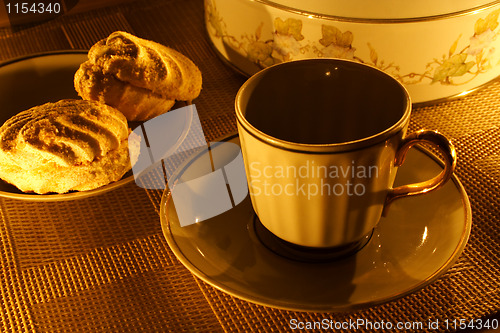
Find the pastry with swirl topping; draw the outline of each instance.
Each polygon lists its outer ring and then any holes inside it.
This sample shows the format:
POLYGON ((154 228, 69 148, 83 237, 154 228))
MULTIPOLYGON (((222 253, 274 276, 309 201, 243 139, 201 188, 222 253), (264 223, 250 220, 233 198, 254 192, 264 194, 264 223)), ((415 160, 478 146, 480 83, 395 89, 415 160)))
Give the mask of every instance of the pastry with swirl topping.
POLYGON ((89 60, 83 63, 75 74, 74 83, 76 91, 84 99, 100 101, 116 108, 126 115, 128 121, 145 121, 170 110, 176 101, 192 101, 200 94, 202 83, 201 73, 197 66, 188 58, 177 51, 155 42, 143 39, 125 32, 117 31, 95 44, 89 51, 88 56, 89 60))
POLYGON ((47 193, 65 193, 71 191, 82 191, 94 189, 120 179, 131 167, 129 155, 128 140, 129 130, 126 118, 121 112, 109 106, 94 101, 78 100, 62 100, 55 103, 47 103, 19 113, 8 120, 0 127, 0 178, 14 185, 24 192, 47 193))

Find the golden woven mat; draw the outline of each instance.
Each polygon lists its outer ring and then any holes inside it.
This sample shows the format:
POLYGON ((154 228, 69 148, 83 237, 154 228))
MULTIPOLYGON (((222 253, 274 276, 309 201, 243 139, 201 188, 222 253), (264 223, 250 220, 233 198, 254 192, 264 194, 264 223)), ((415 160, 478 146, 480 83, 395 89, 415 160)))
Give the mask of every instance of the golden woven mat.
MULTIPOLYGON (((396 301, 357 312, 334 314, 296 313, 252 304, 227 295, 192 276, 172 254, 162 234, 158 215, 161 191, 146 191, 132 184, 97 197, 69 202, 31 203, 0 198, 0 293, 2 300, 0 311, 0 331, 9 332, 137 331, 164 332, 287 332, 291 317, 303 321, 319 321, 325 318, 337 321, 363 319, 375 322, 406 322, 479 318, 499 312, 500 305, 500 81, 474 94, 462 99, 414 110, 410 130, 422 128, 437 129, 452 139, 457 148, 459 160, 457 174, 469 194, 473 212, 473 227, 469 242, 458 262, 438 280, 420 291, 396 301)), ((40 52, 65 49, 85 49, 115 30, 124 30, 175 48, 192 58, 203 72, 204 84, 202 94, 195 102, 207 139, 212 140, 236 130, 233 106, 235 94, 245 79, 224 64, 209 46, 204 26, 202 0, 138 1, 137 2, 77 15, 64 16, 55 20, 14 32, 8 28, 0 30, 0 61, 40 52)))

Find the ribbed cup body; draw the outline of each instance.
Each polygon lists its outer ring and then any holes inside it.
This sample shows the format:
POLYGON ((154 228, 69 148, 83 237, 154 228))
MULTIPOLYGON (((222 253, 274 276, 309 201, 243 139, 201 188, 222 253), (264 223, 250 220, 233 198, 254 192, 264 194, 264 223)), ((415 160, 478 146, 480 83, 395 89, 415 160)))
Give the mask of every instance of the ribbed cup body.
POLYGON ((289 150, 272 146, 260 140, 238 125, 250 196, 255 211, 263 225, 274 234, 282 239, 295 244, 312 247, 328 247, 341 246, 359 240, 373 229, 381 218, 385 198, 395 179, 396 171, 394 160, 397 147, 402 138, 403 130, 387 139, 364 149, 335 153, 307 153, 289 150))

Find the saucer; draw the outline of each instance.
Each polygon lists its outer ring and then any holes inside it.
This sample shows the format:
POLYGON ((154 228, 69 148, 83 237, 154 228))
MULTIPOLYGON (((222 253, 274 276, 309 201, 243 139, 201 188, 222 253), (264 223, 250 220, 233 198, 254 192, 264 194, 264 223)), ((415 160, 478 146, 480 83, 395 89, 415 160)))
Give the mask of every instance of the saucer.
MULTIPOLYGON (((231 209, 221 214, 197 223, 181 226, 172 198, 172 190, 165 191, 162 199, 160 215, 163 232, 170 247, 177 257, 194 275, 218 289, 238 298, 261 305, 296 311, 336 312, 353 310, 392 301, 414 292, 430 284, 451 267, 464 249, 469 236, 472 222, 470 206, 465 189, 454 175, 450 181, 440 189, 425 195, 405 198, 396 201, 392 204, 386 217, 382 218, 365 243, 355 253, 331 260, 315 262, 296 260, 280 254, 262 242, 259 233, 259 226, 248 195, 231 209)), ((443 168, 434 155, 422 148, 410 150, 403 166, 399 168, 395 186, 426 180, 439 173, 443 168)), ((179 170, 179 174, 196 173, 207 151, 193 157, 179 170)), ((221 140, 239 145, 239 139, 236 134, 221 140)))
MULTIPOLYGON (((74 75, 80 64, 88 59, 88 51, 80 50, 65 50, 31 55, 19 58, 0 64, 0 100, 2 107, 0 114, 0 126, 11 117, 22 111, 35 106, 64 99, 80 99, 73 85, 74 75)), ((82 199, 102 194, 116 189, 134 181, 132 171, 128 171, 121 179, 93 190, 83 191, 74 191, 62 194, 51 193, 47 194, 25 193, 14 186, 0 179, 0 196, 12 199, 30 201, 62 201, 82 199)), ((128 124, 132 127, 137 125, 128 124)))

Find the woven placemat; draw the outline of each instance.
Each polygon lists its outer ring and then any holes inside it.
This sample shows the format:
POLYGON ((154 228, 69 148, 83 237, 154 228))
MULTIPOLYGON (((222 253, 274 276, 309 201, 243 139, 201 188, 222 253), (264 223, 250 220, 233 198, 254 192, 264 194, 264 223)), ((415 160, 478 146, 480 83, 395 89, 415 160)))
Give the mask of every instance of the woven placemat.
MULTIPOLYGON (((168 247, 161 231, 158 214, 162 191, 140 189, 134 183, 101 196, 72 202, 30 203, 0 198, 0 292, 3 301, 0 311, 0 331, 48 332, 85 330, 92 331, 205 332, 288 332, 291 319, 307 322, 329 319, 339 322, 361 319, 373 322, 421 322, 479 318, 500 310, 500 138, 500 83, 494 83, 479 92, 460 100, 414 109, 409 130, 424 128, 437 129, 451 138, 457 148, 459 160, 457 174, 469 194, 473 212, 473 229, 468 245, 456 264, 435 282, 420 291, 390 303, 351 313, 322 314, 286 311, 253 304, 228 295, 195 278, 179 262, 168 247)), ((203 74, 204 85, 201 96, 194 101, 208 142, 236 130, 233 105, 236 92, 245 79, 222 62, 209 45, 204 25, 202 0, 138 1, 136 3, 64 17, 19 31, 0 30, 0 61, 32 53, 69 48, 86 49, 115 30, 124 30, 175 48, 187 55, 199 66, 203 74)))
MULTIPOLYGON (((499 202, 498 153, 492 149, 499 149, 500 102, 500 83, 496 83, 479 92, 461 100, 415 109, 412 116, 411 131, 422 128, 437 129, 452 139, 457 148, 459 157, 457 173, 471 195, 474 217, 474 227, 469 244, 458 262, 437 281, 421 291, 400 300, 354 313, 328 314, 298 313, 274 309, 249 303, 227 295, 200 281, 200 286, 226 331, 290 331, 289 320, 294 319, 305 322, 319 321, 325 318, 341 322, 363 318, 373 322, 388 321, 393 322, 427 322, 431 320, 445 320, 478 318, 499 310, 500 304, 500 261, 498 250, 500 244, 499 229, 499 202), (482 159, 474 155, 489 146, 482 159), (491 178, 495 175, 488 172, 497 172, 496 180, 491 178), (481 134, 486 135, 479 140, 481 134)), ((202 13, 196 2, 192 2, 193 6, 185 5, 196 19, 185 23, 193 33, 183 31, 183 35, 190 38, 190 46, 196 46, 186 50, 194 60, 202 61, 202 67, 211 69, 204 74, 205 87, 201 96, 195 102, 201 115, 210 115, 209 121, 204 124, 205 134, 212 139, 231 131, 235 130, 233 105, 236 92, 242 81, 220 61, 207 43, 206 33, 202 26, 202 13), (211 86, 212 82, 219 82, 217 86, 211 86), (218 119, 213 119, 214 113, 218 115, 218 119), (204 56, 198 60, 199 54, 204 56)), ((170 25, 134 24, 131 17, 130 22, 137 33, 149 36, 167 35, 171 29, 170 25)), ((160 19, 166 11, 174 15, 172 7, 167 4, 144 10, 145 16, 160 19)), ((153 193, 149 195, 156 208, 160 200, 159 193, 153 193)))

